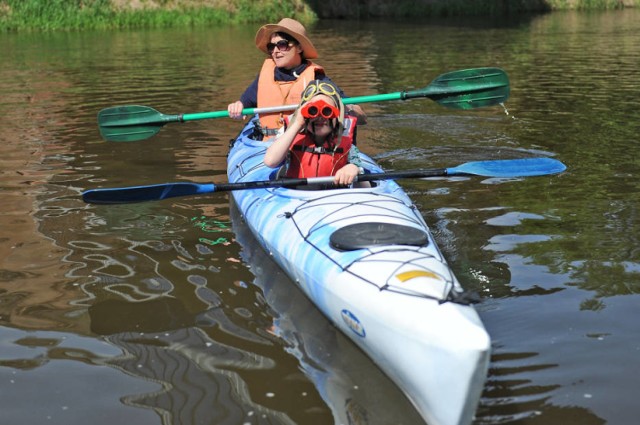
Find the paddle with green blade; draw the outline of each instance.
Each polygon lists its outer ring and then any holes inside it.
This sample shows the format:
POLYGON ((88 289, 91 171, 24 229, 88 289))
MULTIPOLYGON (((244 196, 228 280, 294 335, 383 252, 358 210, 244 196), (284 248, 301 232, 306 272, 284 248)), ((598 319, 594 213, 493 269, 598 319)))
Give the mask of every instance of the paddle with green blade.
MULTIPOLYGON (((351 97, 343 99, 344 104, 356 104, 396 100, 406 100, 418 98, 428 98, 446 107, 456 109, 469 109, 503 103, 509 96, 509 81, 505 72, 498 68, 475 68, 445 73, 439 76, 423 89, 357 97, 351 97)), ((228 110, 221 111, 170 115, 166 115, 146 106, 131 105, 106 108, 98 113, 98 122, 101 135, 106 141, 129 142, 147 139, 158 133, 163 126, 169 123, 229 117, 228 110)), ((295 110, 298 105, 287 105, 263 108, 244 108, 242 114, 247 115, 295 110)))
MULTIPOLYGON (((83 200, 88 203, 101 204, 118 204, 160 200, 169 198, 229 191, 276 187, 291 187, 315 184, 332 184, 335 178, 331 177, 299 178, 215 184, 202 184, 190 182, 181 182, 119 188, 112 188, 94 189, 86 191, 82 194, 83 200)), ((470 175, 501 178, 510 178, 548 175, 563 172, 567 167, 561 162, 551 158, 543 157, 538 158, 480 161, 468 162, 452 168, 422 169, 402 171, 367 174, 357 176, 357 181, 371 181, 382 180, 470 175)))

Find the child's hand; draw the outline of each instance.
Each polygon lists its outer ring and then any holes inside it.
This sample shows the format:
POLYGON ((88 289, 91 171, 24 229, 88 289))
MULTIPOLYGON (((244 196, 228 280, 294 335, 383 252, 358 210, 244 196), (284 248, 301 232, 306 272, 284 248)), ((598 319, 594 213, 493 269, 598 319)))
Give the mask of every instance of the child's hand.
POLYGON ((357 166, 353 164, 347 164, 335 173, 337 174, 334 177, 334 183, 340 185, 348 185, 352 184, 355 178, 358 174, 359 170, 357 166))
POLYGON ((300 111, 301 107, 298 107, 294 113, 290 118, 289 127, 294 127, 296 133, 301 131, 304 126, 305 122, 305 118, 302 115, 300 111))

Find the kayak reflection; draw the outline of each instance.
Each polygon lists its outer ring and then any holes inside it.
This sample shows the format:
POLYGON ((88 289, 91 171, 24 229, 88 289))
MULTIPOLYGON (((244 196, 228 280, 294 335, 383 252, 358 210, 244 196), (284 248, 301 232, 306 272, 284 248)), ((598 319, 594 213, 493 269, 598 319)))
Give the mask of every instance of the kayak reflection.
POLYGON ((336 424, 410 424, 423 423, 422 418, 395 384, 349 339, 330 323, 327 319, 264 251, 242 219, 235 202, 231 201, 231 217, 237 241, 242 247, 241 255, 255 276, 254 284, 262 290, 265 302, 272 311, 274 318, 271 332, 283 340, 290 347, 289 352, 297 358, 304 373, 314 384, 323 399, 331 410, 336 424))

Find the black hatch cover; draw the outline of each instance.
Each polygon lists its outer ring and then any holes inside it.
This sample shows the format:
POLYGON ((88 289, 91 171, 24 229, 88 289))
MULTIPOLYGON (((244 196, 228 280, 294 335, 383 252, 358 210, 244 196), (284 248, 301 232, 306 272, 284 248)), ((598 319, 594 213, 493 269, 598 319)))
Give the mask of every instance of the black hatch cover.
POLYGON ((404 245, 423 246, 428 243, 428 236, 426 232, 420 229, 413 227, 396 224, 386 223, 359 223, 346 226, 332 233, 330 237, 330 243, 333 248, 340 250, 347 251, 385 245, 404 245))

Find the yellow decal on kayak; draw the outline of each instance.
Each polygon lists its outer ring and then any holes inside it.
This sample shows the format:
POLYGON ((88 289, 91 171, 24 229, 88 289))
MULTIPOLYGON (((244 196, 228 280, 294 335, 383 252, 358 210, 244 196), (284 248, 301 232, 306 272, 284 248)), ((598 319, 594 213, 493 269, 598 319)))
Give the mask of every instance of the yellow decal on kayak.
POLYGON ((414 271, 409 271, 398 274, 395 277, 402 282, 405 282, 412 279, 419 277, 426 277, 440 280, 444 280, 440 276, 433 272, 424 270, 412 270, 414 271))

